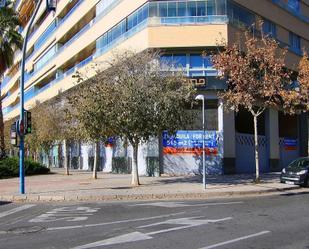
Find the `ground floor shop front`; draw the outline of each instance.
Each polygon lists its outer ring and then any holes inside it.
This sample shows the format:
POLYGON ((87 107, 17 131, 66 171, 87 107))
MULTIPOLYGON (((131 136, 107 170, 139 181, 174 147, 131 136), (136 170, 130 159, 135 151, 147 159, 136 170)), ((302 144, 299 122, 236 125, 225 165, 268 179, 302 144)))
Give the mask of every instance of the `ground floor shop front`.
MULTIPOLYGON (((206 174, 213 174, 255 173, 254 137, 253 132, 253 120, 249 113, 243 110, 238 113, 226 112, 222 103, 211 95, 206 95, 205 115, 206 119, 206 129, 204 137, 206 161, 206 174)), ((139 175, 156 176, 162 174, 176 175, 193 174, 202 174, 202 148, 203 134, 201 118, 197 118, 193 128, 178 131, 172 138, 165 131, 160 138, 152 138, 149 142, 140 144, 138 154, 139 175)), ((275 110, 267 110, 259 117, 258 130, 260 172, 262 173, 280 170, 297 157, 308 155, 308 119, 306 115, 294 116, 287 116, 275 110)), ((99 170, 107 172, 122 173, 130 173, 131 169, 133 152, 132 147, 119 139, 115 139, 106 144, 100 144, 100 166, 99 170)), ((82 170, 92 170, 94 157, 93 145, 84 143, 71 143, 68 149, 70 167, 82 170)), ((56 144, 51 153, 53 167, 63 167, 63 143, 56 144)), ((41 158, 47 164, 48 160, 46 155, 41 158)), ((202 110, 197 108, 198 113, 202 110)))

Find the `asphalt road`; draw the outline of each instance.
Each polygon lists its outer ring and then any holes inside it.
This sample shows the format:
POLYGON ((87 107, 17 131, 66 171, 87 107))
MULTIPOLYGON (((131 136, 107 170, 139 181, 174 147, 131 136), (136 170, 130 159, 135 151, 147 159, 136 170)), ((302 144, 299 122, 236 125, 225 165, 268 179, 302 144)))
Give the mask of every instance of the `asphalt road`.
POLYGON ((185 248, 192 249, 209 249, 213 248, 228 249, 272 248, 309 249, 309 193, 301 194, 252 198, 191 201, 170 201, 95 203, 22 204, 0 203, 0 249, 20 248, 24 249, 29 248, 33 249, 70 248, 80 249, 90 248, 139 249, 143 248, 150 249, 154 248, 175 249, 185 248))

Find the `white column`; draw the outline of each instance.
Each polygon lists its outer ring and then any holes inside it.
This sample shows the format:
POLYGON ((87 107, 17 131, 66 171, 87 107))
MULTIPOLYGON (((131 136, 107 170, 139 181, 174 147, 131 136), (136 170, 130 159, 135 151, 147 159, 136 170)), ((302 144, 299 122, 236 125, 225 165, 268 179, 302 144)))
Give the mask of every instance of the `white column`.
POLYGON ((223 162, 224 174, 231 174, 236 173, 236 142, 235 121, 235 115, 234 111, 227 112, 223 110, 223 104, 218 110, 220 115, 218 119, 219 125, 219 130, 223 128, 223 162))
POLYGON ((147 164, 146 160, 147 154, 147 143, 140 143, 138 150, 138 167, 139 175, 146 175, 147 173, 147 164))
POLYGON ((111 146, 105 146, 105 159, 106 159, 105 161, 104 172, 112 172, 112 163, 113 151, 113 147, 111 146))

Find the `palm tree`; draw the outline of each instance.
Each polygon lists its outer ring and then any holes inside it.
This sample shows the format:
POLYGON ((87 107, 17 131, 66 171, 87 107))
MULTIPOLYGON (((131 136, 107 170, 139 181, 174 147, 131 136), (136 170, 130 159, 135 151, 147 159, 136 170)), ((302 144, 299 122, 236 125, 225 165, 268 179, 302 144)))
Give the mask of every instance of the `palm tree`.
MULTIPOLYGON (((18 14, 14 11, 13 5, 11 1, 7 1, 6 5, 0 9, 0 79, 2 78, 4 73, 7 69, 13 65, 14 59, 14 52, 18 49, 22 48, 23 41, 22 36, 18 33, 17 29, 20 24, 18 14)), ((1 85, 2 82, 0 82, 0 160, 6 156, 5 150, 4 133, 4 125, 2 108, 1 85)))

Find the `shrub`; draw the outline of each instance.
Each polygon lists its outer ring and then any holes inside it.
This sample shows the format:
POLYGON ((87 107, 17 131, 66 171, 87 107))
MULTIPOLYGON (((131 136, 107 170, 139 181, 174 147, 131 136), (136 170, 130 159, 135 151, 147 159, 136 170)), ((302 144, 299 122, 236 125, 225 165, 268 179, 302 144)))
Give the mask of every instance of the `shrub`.
MULTIPOLYGON (((2 160, 0 160, 0 179, 2 178, 17 177, 19 176, 19 159, 15 157, 9 157, 2 160)), ((50 172, 50 170, 41 164, 33 161, 31 160, 25 160, 25 175, 29 175, 46 174, 50 172)))

